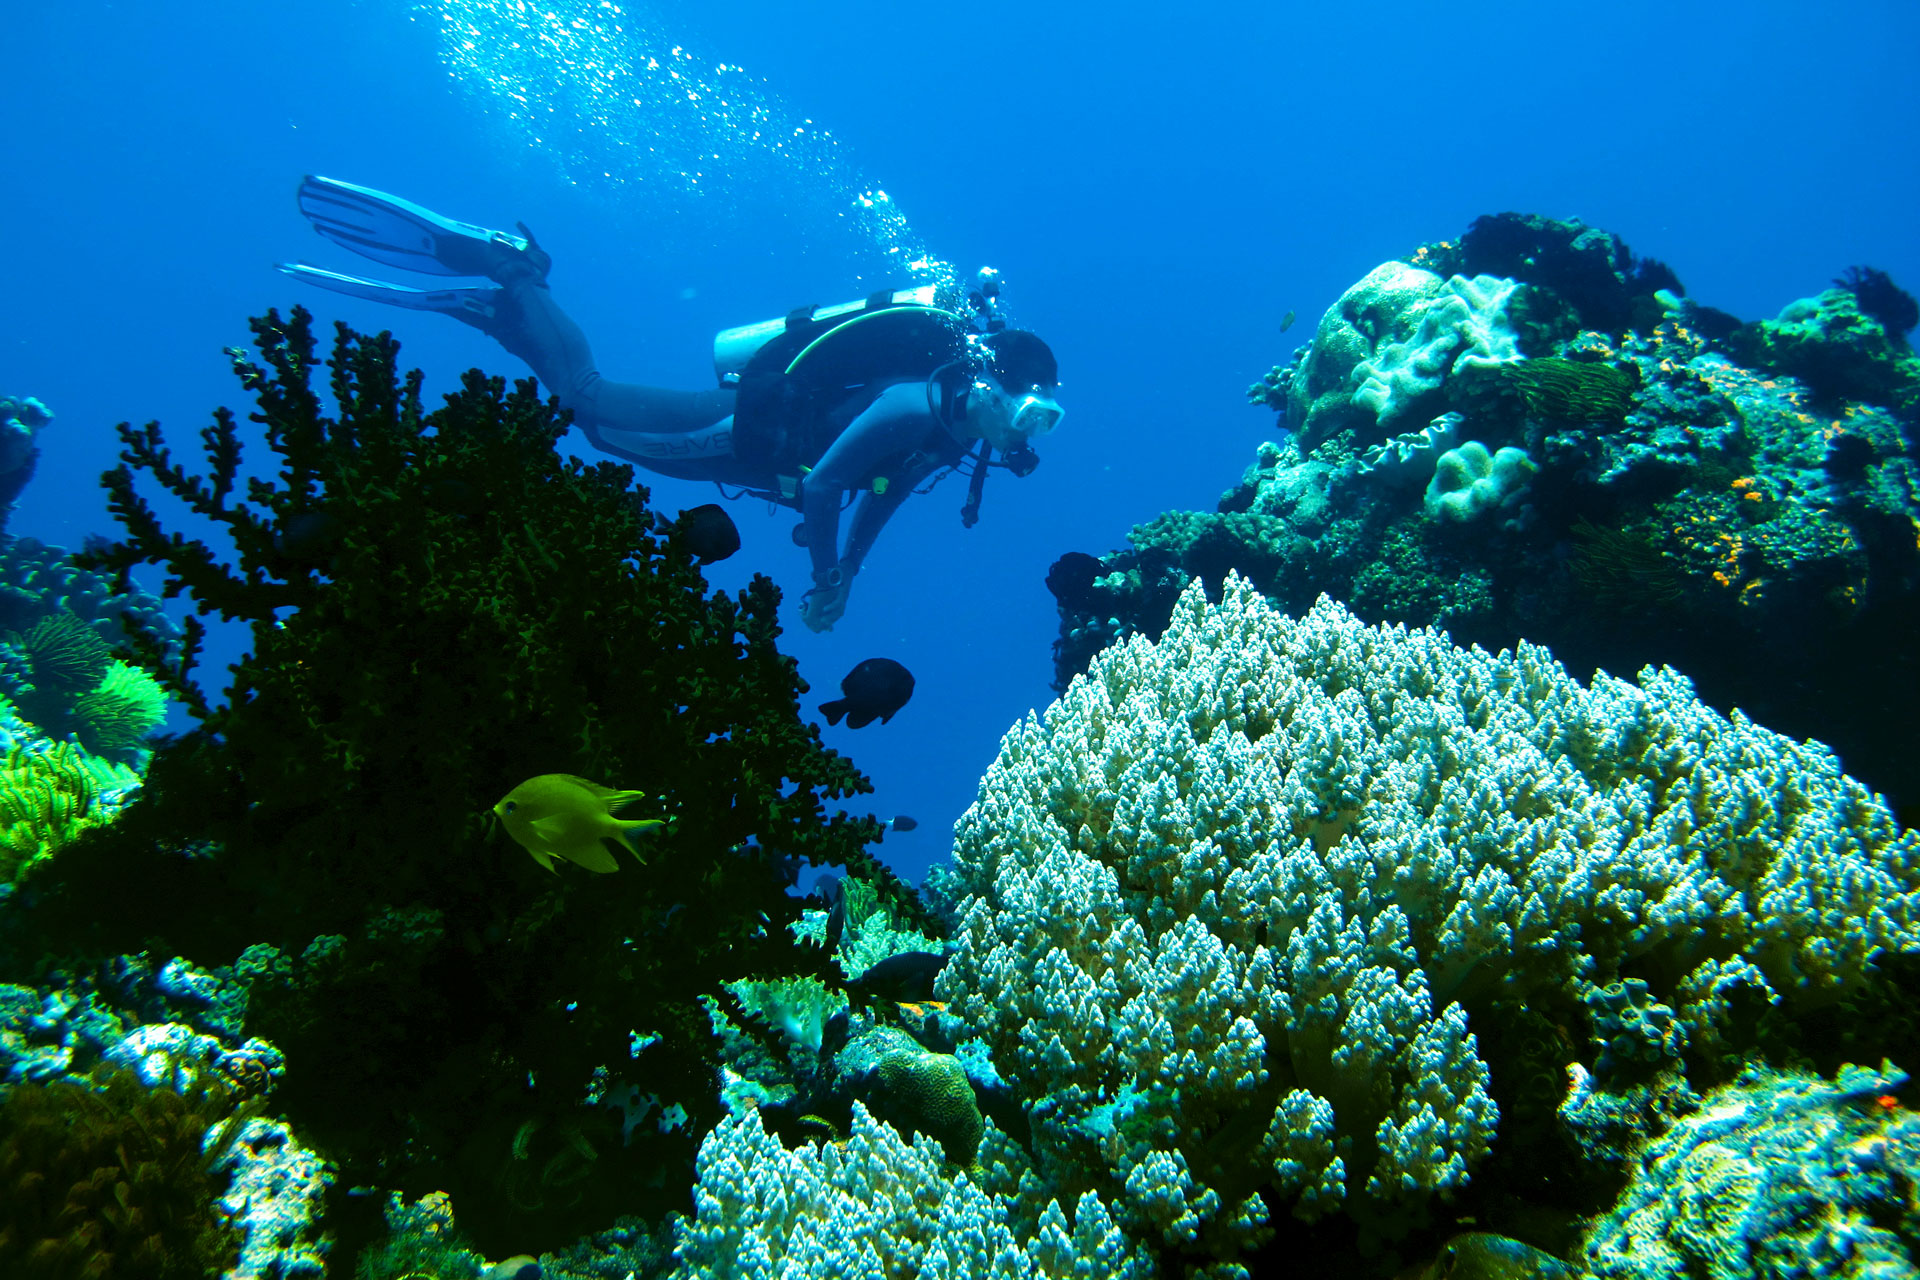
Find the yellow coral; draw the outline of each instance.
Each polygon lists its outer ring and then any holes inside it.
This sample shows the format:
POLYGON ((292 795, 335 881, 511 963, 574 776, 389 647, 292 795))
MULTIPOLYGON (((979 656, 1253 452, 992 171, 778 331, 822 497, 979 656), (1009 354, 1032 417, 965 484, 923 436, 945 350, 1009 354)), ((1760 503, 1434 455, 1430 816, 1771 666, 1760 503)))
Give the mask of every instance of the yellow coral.
POLYGON ((0 764, 0 882, 14 880, 31 862, 49 855, 87 828, 110 821, 114 811, 100 804, 103 793, 129 785, 139 780, 134 770, 94 756, 75 744, 63 743, 42 751, 14 745, 0 764))

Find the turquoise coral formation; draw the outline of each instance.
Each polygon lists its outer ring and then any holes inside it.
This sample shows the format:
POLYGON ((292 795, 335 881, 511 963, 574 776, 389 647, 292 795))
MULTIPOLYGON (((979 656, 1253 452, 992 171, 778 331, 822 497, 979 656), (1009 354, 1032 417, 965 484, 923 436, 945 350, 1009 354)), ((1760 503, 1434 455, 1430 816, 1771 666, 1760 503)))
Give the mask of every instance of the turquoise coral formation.
POLYGON ((1689 298, 1665 265, 1633 255, 1618 237, 1574 221, 1501 213, 1371 273, 1329 308, 1312 341, 1251 389, 1251 400, 1280 411, 1281 429, 1212 513, 1169 512, 1141 521, 1091 575, 1102 586, 1063 607, 1053 686, 1060 691, 1101 647, 1165 628, 1171 576, 1200 577, 1214 594, 1229 568, 1252 578, 1272 602, 1297 613, 1324 591, 1373 620, 1444 626, 1457 638, 1496 649, 1529 638, 1579 670, 1631 671, 1651 661, 1684 669, 1717 709, 1739 708, 1780 730, 1829 742, 1861 777, 1905 806, 1920 800, 1920 763, 1902 728, 1920 714, 1920 672, 1910 638, 1920 623, 1919 365, 1901 332, 1904 293, 1866 270, 1768 320, 1748 325, 1689 298), (1437 281, 1505 280, 1503 306, 1478 311, 1458 342, 1410 343, 1437 281), (1489 510, 1475 484, 1509 448, 1537 467, 1511 512, 1498 518, 1448 519, 1489 510), (1488 465, 1463 467, 1463 450, 1477 442, 1488 465))

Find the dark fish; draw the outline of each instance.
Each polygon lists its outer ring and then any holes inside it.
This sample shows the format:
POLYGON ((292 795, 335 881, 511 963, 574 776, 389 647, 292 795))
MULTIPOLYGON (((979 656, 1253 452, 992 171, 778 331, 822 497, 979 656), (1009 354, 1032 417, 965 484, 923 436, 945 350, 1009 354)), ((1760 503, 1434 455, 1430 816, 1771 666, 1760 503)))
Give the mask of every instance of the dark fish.
POLYGON ((888 829, 902 833, 910 832, 916 829, 918 825, 917 820, 910 816, 902 814, 894 817, 885 824, 888 829))
POLYGON ((830 954, 836 951, 844 934, 847 910, 843 878, 838 876, 824 877, 816 882, 814 892, 820 896, 827 910, 823 944, 825 950, 830 954))
POLYGON ((898 1002, 917 1002, 930 1000, 934 993, 934 982, 946 962, 946 956, 935 952, 911 951, 894 955, 871 966, 858 977, 849 982, 849 987, 864 994, 898 1002))
POLYGON ((819 709, 830 725, 837 725, 844 714, 849 728, 858 729, 878 718, 884 724, 908 702, 914 689, 914 677, 904 666, 890 659, 870 658, 857 665, 841 682, 842 698, 821 704, 819 709))
POLYGON ((327 511, 312 511, 291 516, 282 521, 273 538, 274 547, 281 554, 300 563, 321 564, 331 557, 337 548, 343 529, 341 521, 327 511))
POLYGON ((720 505, 709 503, 681 511, 674 525, 691 554, 703 565, 727 559, 740 549, 741 541, 737 527, 720 505))
POLYGON ((1094 583, 1106 570, 1100 558, 1081 552, 1067 552, 1050 566, 1045 584, 1061 606, 1071 612, 1087 612, 1092 608, 1094 583))
POLYGON ((1286 332, 1292 325, 1296 317, 1295 311, 1290 310, 1285 313, 1279 325, 1279 331, 1282 333, 1286 332))

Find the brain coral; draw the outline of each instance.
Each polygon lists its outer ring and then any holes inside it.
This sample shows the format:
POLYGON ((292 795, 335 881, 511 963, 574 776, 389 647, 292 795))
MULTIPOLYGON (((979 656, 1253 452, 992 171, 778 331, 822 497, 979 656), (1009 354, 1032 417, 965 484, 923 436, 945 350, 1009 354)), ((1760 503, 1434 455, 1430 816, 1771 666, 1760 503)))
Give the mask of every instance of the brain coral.
POLYGON ((1277 612, 1235 574, 1216 608, 1190 586, 1158 644, 1138 638, 1102 654, 1050 710, 1013 728, 956 831, 957 945, 937 990, 980 1035, 1032 1113, 1036 1165, 1064 1191, 1097 1188, 1130 1230, 1157 1233, 1162 1246, 1221 1255, 1261 1236, 1257 1192, 1268 1187, 1306 1219, 1344 1205, 1356 1215, 1463 1183, 1493 1138, 1498 1117, 1468 1012, 1528 1001, 1587 1017, 1586 995, 1624 977, 1640 977, 1693 1035, 1720 1035, 1729 980, 1801 1009, 1832 1000, 1864 978, 1878 949, 1914 946, 1920 843, 1818 743, 1798 743, 1702 705, 1671 669, 1642 671, 1637 686, 1602 674, 1583 688, 1537 646, 1494 655, 1454 647, 1442 632, 1366 626, 1325 598, 1297 621, 1277 612))

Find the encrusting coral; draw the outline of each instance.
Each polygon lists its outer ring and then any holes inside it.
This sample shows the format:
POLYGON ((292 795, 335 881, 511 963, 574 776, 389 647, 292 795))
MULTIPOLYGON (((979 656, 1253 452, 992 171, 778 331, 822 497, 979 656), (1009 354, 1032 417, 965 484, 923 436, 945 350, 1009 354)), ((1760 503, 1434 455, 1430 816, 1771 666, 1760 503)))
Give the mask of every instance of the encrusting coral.
POLYGON ((796 666, 776 649, 778 590, 761 576, 736 597, 711 594, 675 531, 659 532, 628 467, 564 460, 554 451, 567 419, 523 381, 512 391, 474 370, 436 411, 422 407, 421 376, 396 373, 394 342, 341 330, 323 366, 306 312, 253 321, 260 364, 231 352, 270 451, 272 475, 243 474, 240 423, 224 408, 202 435, 209 472, 197 477, 173 458, 157 424, 121 427, 124 465, 104 478, 125 538, 80 558, 119 579, 144 561, 164 566, 167 592, 249 627, 252 641, 221 704, 192 678, 204 628, 193 619, 183 644, 137 634, 133 650, 202 724, 155 753, 145 789, 117 823, 52 859, 21 925, 30 944, 72 956, 149 950, 223 967, 251 986, 246 1029, 281 1046, 290 1065, 278 1102, 348 1178, 454 1193, 478 1231, 501 1234, 504 1253, 552 1243, 685 1192, 696 1138, 717 1116, 716 1052, 701 997, 746 974, 770 980, 810 972, 838 984, 819 950, 789 945, 802 900, 788 893, 801 860, 854 868, 906 905, 912 897, 867 850, 878 822, 825 812, 823 800, 868 790, 868 782, 801 720, 796 666), (651 841, 648 861, 585 882, 570 866, 552 877, 484 823, 489 807, 521 782, 549 772, 589 777, 651 797, 625 816, 673 818, 651 841), (144 472, 227 535, 233 559, 165 528, 134 484, 144 472), (616 1095, 658 1103, 645 1125, 581 1100, 616 1095), (503 1165, 546 1181, 531 1188, 496 1177, 503 1165), (332 413, 312 379, 329 369, 332 413), (555 1177, 586 1160, 593 1178, 555 1177))

